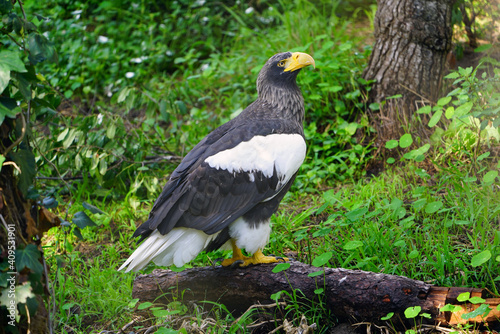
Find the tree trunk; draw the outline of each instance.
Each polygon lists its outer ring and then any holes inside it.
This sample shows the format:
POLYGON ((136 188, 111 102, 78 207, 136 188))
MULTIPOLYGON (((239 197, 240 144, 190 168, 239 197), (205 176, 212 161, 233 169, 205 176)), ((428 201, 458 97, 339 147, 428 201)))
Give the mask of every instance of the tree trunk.
MULTIPOLYGON (((270 296, 280 291, 300 290, 304 304, 312 305, 320 299, 340 321, 368 321, 382 324, 381 318, 391 312, 395 314, 394 326, 413 326, 413 322, 405 318, 404 311, 409 307, 420 306, 423 312, 431 314, 432 320, 450 324, 466 322, 455 314, 470 312, 473 306, 462 304, 467 311, 449 312, 439 312, 439 308, 449 303, 458 303, 456 297, 463 292, 470 292, 472 296, 481 297, 482 289, 460 288, 447 288, 435 287, 424 282, 398 276, 354 270, 324 268, 324 274, 314 277, 307 276, 321 269, 292 260, 290 268, 283 272, 273 273, 274 265, 261 265, 248 268, 234 269, 219 267, 209 267, 188 269, 178 273, 168 270, 156 270, 151 274, 138 276, 134 283, 132 296, 143 301, 169 302, 175 300, 181 300, 185 303, 191 301, 197 302, 205 300, 224 304, 233 314, 240 314, 256 303, 267 304, 272 302, 270 296), (325 289, 319 295, 314 292, 319 288, 325 289)), ((471 320, 476 322, 495 321, 500 315, 500 311, 493 310, 486 319, 476 318, 471 320)), ((491 299, 487 301, 494 310, 500 299, 491 299)))
MULTIPOLYGON (((381 104, 379 111, 371 110, 371 120, 377 131, 379 145, 390 139, 398 139, 410 125, 415 126, 413 115, 414 111, 420 107, 424 101, 428 103, 436 101, 441 90, 441 81, 445 67, 447 56, 451 48, 452 30, 451 16, 454 0, 378 0, 378 7, 374 21, 375 35, 376 41, 368 65, 363 74, 365 80, 376 80, 369 94, 370 101, 379 103, 392 96, 402 94, 401 98, 386 100, 386 104, 381 104)), ((420 136, 425 138, 428 134, 424 126, 420 126, 420 136)))

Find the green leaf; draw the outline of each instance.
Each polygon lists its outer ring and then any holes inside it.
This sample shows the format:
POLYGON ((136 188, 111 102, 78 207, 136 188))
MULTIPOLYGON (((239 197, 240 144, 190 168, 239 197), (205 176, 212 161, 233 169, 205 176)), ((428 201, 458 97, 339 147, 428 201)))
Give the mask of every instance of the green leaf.
POLYGON ((491 310, 491 308, 486 304, 482 304, 475 310, 469 313, 464 314, 463 313, 461 317, 466 320, 480 316, 486 317, 489 313, 491 310))
POLYGON ((456 312, 461 310, 463 308, 457 305, 447 304, 445 306, 441 307, 439 311, 442 312, 456 312))
POLYGON ((354 240, 346 243, 343 247, 346 250, 353 250, 362 246, 363 246, 363 243, 360 241, 354 240))
POLYGON ((492 255, 490 251, 489 250, 485 250, 485 251, 479 253, 472 257, 471 261, 471 265, 474 267, 477 267, 483 264, 488 261, 491 257, 492 255))
POLYGON ((177 334, 181 333, 182 329, 178 331, 178 330, 173 329, 164 327, 160 327, 154 332, 157 334, 177 334))
POLYGON ((63 147, 66 149, 71 146, 76 136, 77 131, 75 130, 77 129, 71 129, 63 142, 63 147))
POLYGON ((319 270, 321 271, 312 272, 308 274, 308 277, 312 277, 311 278, 319 276, 325 273, 324 272, 323 270, 319 270))
POLYGON ((399 143, 397 140, 390 140, 386 142, 385 148, 390 149, 392 149, 398 147, 399 143))
POLYGON ((323 288, 319 288, 315 290, 314 289, 314 293, 318 295, 323 293, 324 291, 324 289, 323 288))
POLYGON ((31 63, 35 65, 46 60, 52 62, 57 62, 57 53, 54 47, 50 41, 44 36, 37 33, 30 33, 27 40, 28 44, 29 55, 28 57, 31 63))
POLYGON ((290 268, 290 263, 280 263, 276 265, 272 270, 273 273, 278 273, 286 270, 290 268))
POLYGON ((0 13, 1 15, 8 14, 12 9, 12 4, 11 0, 0 0, 0 13))
POLYGON ((326 252, 318 256, 312 261, 312 265, 316 267, 321 267, 328 263, 328 261, 332 258, 333 254, 333 252, 326 252))
POLYGON ((485 299, 475 296, 477 297, 473 297, 468 300, 469 302, 473 304, 477 304, 484 303, 485 301, 485 299))
POLYGON ((429 114, 431 111, 431 106, 427 105, 428 106, 425 106, 417 110, 417 113, 420 114, 429 114))
POLYGON ((80 211, 74 214, 72 222, 76 225, 81 229, 85 228, 85 227, 89 226, 94 227, 92 226, 97 226, 84 211, 80 211))
POLYGON ((447 97, 440 98, 437 102, 437 105, 441 107, 445 106, 447 104, 451 101, 451 96, 447 96, 447 97))
POLYGON ((18 187, 25 197, 27 195, 28 189, 32 184, 36 173, 36 169, 35 156, 30 150, 26 149, 20 149, 16 152, 11 152, 10 155, 12 159, 17 165, 21 170, 21 172, 18 177, 18 187))
POLYGON ((368 212, 368 207, 361 207, 363 208, 358 208, 351 211, 346 214, 346 218, 347 218, 351 221, 355 221, 360 218, 365 214, 368 212))
POLYGON ((4 91, 6 87, 7 87, 10 80, 10 69, 5 64, 1 63, 0 64, 0 94, 4 91))
POLYGON ((37 247, 37 246, 30 244, 23 249, 18 248, 15 252, 16 262, 16 268, 17 272, 22 271, 25 267, 29 269, 38 274, 42 274, 43 270, 43 267, 39 260, 41 258, 41 254, 37 247))
POLYGON ((492 46, 492 44, 486 44, 482 45, 474 49, 474 52, 483 52, 489 50, 492 46))
POLYGON ((82 205, 84 208, 88 210, 92 213, 97 214, 95 213, 103 214, 105 213, 98 208, 97 207, 86 202, 83 202, 82 205))
POLYGON ((483 183, 486 184, 492 184, 498 176, 498 171, 494 170, 492 170, 488 172, 483 176, 483 183))
POLYGON ((421 311, 421 307, 419 306, 413 306, 415 307, 410 307, 405 310, 404 313, 406 318, 410 319, 414 318, 419 315, 420 311, 421 311))
POLYGON ((480 161, 488 157, 489 157, 490 153, 491 152, 487 152, 485 153, 480 155, 477 159, 477 161, 480 161))
POLYGON ((452 106, 451 106, 447 108, 445 112, 445 116, 447 119, 451 119, 454 116, 455 112, 455 108, 452 106))
POLYGON ((470 299, 470 292, 466 292, 459 294, 457 297, 457 301, 462 302, 464 302, 470 299))
POLYGON ((1 155, 0 156, 0 171, 1 171, 3 164, 6 159, 5 156, 1 155))
POLYGON ((137 303, 139 300, 139 298, 134 298, 136 299, 132 299, 128 304, 127 307, 132 308, 134 308, 137 303))
POLYGON ((459 77, 460 76, 458 72, 453 72, 444 77, 446 79, 455 79, 459 77))
POLYGON ((59 142, 60 141, 64 140, 64 139, 68 133, 69 132, 69 128, 67 128, 63 130, 58 136, 56 140, 59 142))
POLYGON ((138 309, 141 310, 151 307, 154 304, 150 302, 144 302, 140 304, 139 303, 138 309))
POLYGON ((440 209, 443 205, 444 204, 440 201, 433 201, 435 202, 428 203, 425 208, 425 212, 428 214, 430 214, 434 213, 440 209))
POLYGON ((19 55, 21 53, 7 50, 3 50, 1 51, 0 52, 0 64, 1 64, 11 71, 22 72, 27 72, 27 70, 19 55))
POLYGON ((400 138, 399 143, 400 147, 402 148, 406 148, 410 146, 413 142, 413 140, 411 134, 405 134, 400 138))
POLYGON ((383 321, 391 319, 394 315, 394 312, 391 312, 389 313, 385 316, 380 319, 383 320, 385 320, 383 321))
POLYGON ((419 251, 417 250, 413 250, 408 254, 408 258, 410 259, 414 259, 418 257, 419 255, 419 251))
POLYGON ((387 159, 387 163, 389 164, 393 164, 395 161, 395 159, 391 157, 387 159))
POLYGON ((472 102, 468 102, 464 104, 459 106, 455 109, 455 116, 459 117, 464 115, 468 113, 472 108, 473 107, 473 103, 472 102))
POLYGON ((431 128, 435 126, 439 121, 440 120, 443 113, 443 110, 441 109, 436 112, 435 112, 429 121, 428 126, 429 127, 431 128))
POLYGON ((106 134, 109 139, 113 139, 115 136, 116 130, 116 126, 114 122, 113 122, 107 127, 106 134))
POLYGON ((15 100, 11 99, 1 98, 1 95, 0 98, 0 124, 2 124, 5 118, 5 117, 14 118, 21 112, 21 108, 16 104, 15 100))

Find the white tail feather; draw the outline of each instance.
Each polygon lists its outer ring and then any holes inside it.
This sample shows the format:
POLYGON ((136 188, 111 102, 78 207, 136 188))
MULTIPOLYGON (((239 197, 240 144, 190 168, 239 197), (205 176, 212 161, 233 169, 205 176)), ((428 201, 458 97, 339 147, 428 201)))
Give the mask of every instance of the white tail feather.
POLYGON ((161 234, 156 230, 140 245, 118 270, 122 270, 126 268, 125 272, 133 271, 137 271, 145 267, 151 261, 158 265, 167 266, 174 264, 179 267, 192 260, 200 253, 217 234, 210 235, 198 230, 187 228, 175 228, 165 235, 161 234))

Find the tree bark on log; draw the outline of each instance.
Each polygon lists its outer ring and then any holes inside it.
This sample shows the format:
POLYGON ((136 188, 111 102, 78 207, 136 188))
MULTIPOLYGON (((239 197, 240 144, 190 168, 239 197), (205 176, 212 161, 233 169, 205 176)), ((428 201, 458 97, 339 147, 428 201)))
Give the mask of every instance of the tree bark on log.
MULTIPOLYGON (((398 139, 412 123, 412 116, 415 110, 422 106, 422 101, 435 102, 440 95, 442 77, 444 72, 447 56, 451 48, 452 30, 451 17, 454 0, 377 0, 378 7, 374 20, 374 33, 376 41, 368 65, 363 74, 363 78, 367 80, 376 80, 369 92, 370 102, 381 102, 394 95, 401 94, 401 98, 387 100, 379 111, 372 111, 371 120, 377 131, 379 145, 390 139, 398 139)), ((420 126, 420 135, 423 139, 428 135, 424 126, 420 126)))
MULTIPOLYGON (((154 270, 151 274, 138 276, 134 281, 132 297, 142 301, 169 302, 176 300, 187 302, 211 301, 223 304, 234 314, 241 314, 252 305, 273 303, 270 296, 280 291, 300 290, 304 297, 303 302, 313 305, 320 298, 340 321, 369 321, 375 323, 382 323, 381 318, 392 311, 404 326, 415 325, 405 319, 404 312, 408 307, 420 306, 423 312, 431 314, 433 320, 448 324, 465 323, 464 319, 460 319, 460 314, 470 312, 472 306, 457 302, 456 297, 463 292, 470 292, 472 296, 482 296, 482 290, 470 288, 450 288, 436 287, 418 280, 413 280, 405 277, 354 270, 324 268, 324 274, 314 277, 308 277, 310 273, 322 270, 293 260, 289 269, 278 273, 273 273, 274 264, 262 265, 246 268, 231 269, 222 267, 208 267, 187 269, 180 272, 168 270, 154 270), (461 312, 439 312, 439 308, 447 304, 461 304, 465 309, 461 312), (317 288, 323 288, 324 292, 319 295, 314 292, 317 288)), ((494 310, 484 319, 477 317, 471 320, 477 322, 495 322, 500 318, 500 311, 495 310, 500 298, 487 300, 494 310)))

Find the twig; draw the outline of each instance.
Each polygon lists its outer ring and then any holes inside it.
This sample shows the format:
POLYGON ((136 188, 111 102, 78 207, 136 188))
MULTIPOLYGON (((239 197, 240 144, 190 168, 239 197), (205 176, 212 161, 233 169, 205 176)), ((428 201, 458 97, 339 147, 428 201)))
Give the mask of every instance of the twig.
POLYGON ((15 169, 20 173, 22 173, 21 169, 19 168, 15 162, 11 161, 6 161, 8 162, 4 162, 3 165, 3 166, 7 165, 11 165, 14 166, 15 169))

